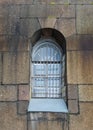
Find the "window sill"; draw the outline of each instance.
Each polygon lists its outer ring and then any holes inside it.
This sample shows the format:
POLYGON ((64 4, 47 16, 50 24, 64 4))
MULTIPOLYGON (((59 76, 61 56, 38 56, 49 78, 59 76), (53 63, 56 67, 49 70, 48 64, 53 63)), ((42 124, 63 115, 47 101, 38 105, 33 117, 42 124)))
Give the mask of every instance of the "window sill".
POLYGON ((66 104, 63 99, 40 99, 32 98, 29 103, 28 110, 28 112, 57 112, 68 113, 68 111, 66 105, 66 104))

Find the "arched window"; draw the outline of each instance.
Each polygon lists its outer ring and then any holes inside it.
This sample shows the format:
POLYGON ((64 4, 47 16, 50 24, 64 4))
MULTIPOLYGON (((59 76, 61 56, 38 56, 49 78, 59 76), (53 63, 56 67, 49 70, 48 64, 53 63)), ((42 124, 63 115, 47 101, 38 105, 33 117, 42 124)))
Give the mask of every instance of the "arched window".
POLYGON ((33 47, 32 58, 32 73, 31 78, 32 82, 32 87, 31 91, 32 93, 32 97, 37 98, 41 97, 48 98, 58 98, 62 97, 62 86, 64 86, 64 76, 63 59, 64 57, 63 52, 60 46, 55 42, 47 39, 47 40, 40 41, 33 47))
POLYGON ((30 79, 31 93, 31 97, 28 108, 28 112, 62 112, 66 113, 68 112, 65 101, 64 100, 66 96, 65 92, 66 88, 65 83, 65 60, 65 48, 66 50, 65 43, 65 39, 63 35, 61 33, 54 29, 41 29, 34 34, 32 38, 31 58, 31 68, 30 79))

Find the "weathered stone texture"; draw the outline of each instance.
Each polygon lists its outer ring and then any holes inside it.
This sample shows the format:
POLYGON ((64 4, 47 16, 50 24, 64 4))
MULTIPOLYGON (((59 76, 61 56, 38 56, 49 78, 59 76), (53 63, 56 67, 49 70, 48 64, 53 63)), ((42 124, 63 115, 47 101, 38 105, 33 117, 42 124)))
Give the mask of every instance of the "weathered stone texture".
POLYGON ((17 110, 18 114, 25 114, 26 115, 27 114, 28 102, 29 101, 19 101, 17 104, 17 110))
POLYGON ((11 53, 11 52, 9 53, 4 53, 3 56, 3 84, 16 84, 25 83, 29 83, 29 53, 27 52, 21 52, 13 53, 15 52, 11 53))
POLYGON ((19 100, 29 100, 30 98, 30 89, 29 85, 19 85, 19 100))
POLYGON ((0 85, 0 101, 17 101, 17 86, 6 86, 2 85, 1 87, 0 85))
POLYGON ((42 28, 54 28, 54 26, 56 22, 56 18, 52 18, 50 17, 51 18, 47 17, 49 18, 39 18, 39 21, 42 28))
POLYGON ((51 0, 53 1, 49 0, 37 0, 39 1, 35 0, 34 1, 33 3, 36 4, 40 3, 41 4, 48 4, 52 5, 59 4, 69 4, 69 0, 51 0))
POLYGON ((92 130, 93 128, 93 103, 80 103, 80 114, 78 115, 70 115, 70 121, 69 128, 70 126, 69 130, 92 130))
POLYGON ((0 36, 0 51, 13 51, 11 52, 15 51, 13 52, 20 51, 28 51, 29 49, 29 40, 25 37, 20 36, 16 35, 12 36, 0 36))
POLYGON ((2 57, 1 59, 2 54, 0 52, 0 85, 2 81, 2 57))
POLYGON ((93 85, 79 85, 79 101, 93 101, 93 85))
POLYGON ((67 44, 67 50, 71 50, 69 51, 73 50, 71 51, 75 50, 73 51, 78 50, 93 50, 93 43, 92 45, 93 41, 93 35, 74 35, 72 36, 71 36, 66 39, 67 43, 66 46, 67 44))
POLYGON ((47 17, 57 17, 55 18, 64 17, 75 17, 75 6, 73 5, 47 5, 46 7, 46 4, 36 4, 34 5, 21 5, 20 8, 21 10, 20 15, 23 19, 25 16, 25 18, 29 17, 27 18, 31 17, 35 17, 33 18, 37 17, 41 18, 44 17, 42 18, 47 17))
POLYGON ((78 99, 78 89, 77 85, 68 85, 67 89, 68 87, 68 99, 78 99))
POLYGON ((39 20, 36 18, 31 18, 33 19, 30 18, 28 19, 21 19, 20 22, 20 34, 23 36, 30 37, 31 39, 31 37, 35 32, 41 28, 40 25, 39 20))
POLYGON ((69 3, 72 4, 93 4, 93 0, 69 0, 69 3))
MULTIPOLYGON (((29 121, 28 123, 28 127, 29 129, 28 130, 36 129, 37 130, 56 130, 56 129, 60 130, 64 130, 65 122, 59 121, 60 122, 56 121, 46 121, 40 120, 42 121, 29 121)), ((65 127, 65 130, 67 130, 67 127, 65 127)))
POLYGON ((78 100, 68 100, 68 109, 69 113, 75 113, 75 114, 79 112, 78 104, 78 100))
POLYGON ((93 34, 93 27, 92 29, 93 21, 93 5, 78 5, 77 8, 77 21, 76 19, 77 27, 77 33, 80 34, 93 34))
POLYGON ((75 23, 75 19, 58 19, 55 25, 55 29, 59 30, 62 34, 66 37, 70 36, 76 33, 75 23))
POLYGON ((0 103, 0 129, 3 130, 27 130, 27 125, 26 116, 19 116, 18 117, 17 112, 16 108, 17 109, 16 103, 6 103, 2 102, 4 103, 0 103))
POLYGON ((93 68, 93 52, 91 51, 68 51, 67 54, 67 82, 70 84, 92 84, 93 82, 93 70, 92 72, 93 68))

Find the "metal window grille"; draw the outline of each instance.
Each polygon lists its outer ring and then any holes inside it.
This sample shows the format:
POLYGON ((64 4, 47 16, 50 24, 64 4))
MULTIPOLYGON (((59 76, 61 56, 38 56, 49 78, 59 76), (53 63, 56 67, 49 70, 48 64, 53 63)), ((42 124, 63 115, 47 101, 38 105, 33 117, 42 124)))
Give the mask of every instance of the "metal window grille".
POLYGON ((43 42, 38 44, 33 48, 32 61, 32 74, 31 78, 32 82, 31 89, 32 94, 31 94, 33 98, 40 98, 38 97, 45 98, 58 98, 62 97, 62 87, 64 84, 64 77, 63 70, 64 72, 63 65, 63 58, 61 49, 54 43, 50 41, 45 41, 43 42))

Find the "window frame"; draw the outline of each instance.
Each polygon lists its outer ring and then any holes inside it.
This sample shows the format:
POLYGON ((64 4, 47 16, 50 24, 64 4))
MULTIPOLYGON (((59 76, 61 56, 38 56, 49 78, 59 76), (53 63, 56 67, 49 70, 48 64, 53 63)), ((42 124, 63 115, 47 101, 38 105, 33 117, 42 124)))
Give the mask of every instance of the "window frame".
MULTIPOLYGON (((59 113, 60 112, 64 113, 68 113, 68 110, 65 102, 62 96, 60 97, 62 98, 41 98, 43 97, 39 98, 33 98, 31 95, 31 91, 32 81, 31 76, 32 78, 32 60, 33 52, 34 52, 36 48, 34 48, 39 46, 37 45, 41 46, 39 45, 43 43, 42 42, 48 41, 46 42, 51 42, 57 46, 58 48, 59 50, 60 48, 60 52, 62 51, 62 47, 55 41, 50 39, 43 39, 45 40, 40 40, 37 42, 36 43, 33 47, 32 45, 32 51, 30 55, 31 56, 30 61, 31 64, 30 68, 31 66, 30 72, 31 70, 30 75, 30 98, 31 98, 29 102, 28 111, 29 112, 55 112, 59 113)), ((64 66, 65 64, 63 63, 64 69, 64 73, 62 73, 61 78, 64 77, 64 84, 63 89, 65 85, 65 66, 64 66)), ((64 59, 66 58, 64 52, 63 54, 63 58, 62 56, 61 60, 63 62, 62 60, 66 60, 64 59)), ((61 93, 62 91, 62 86, 61 88, 61 93)))

